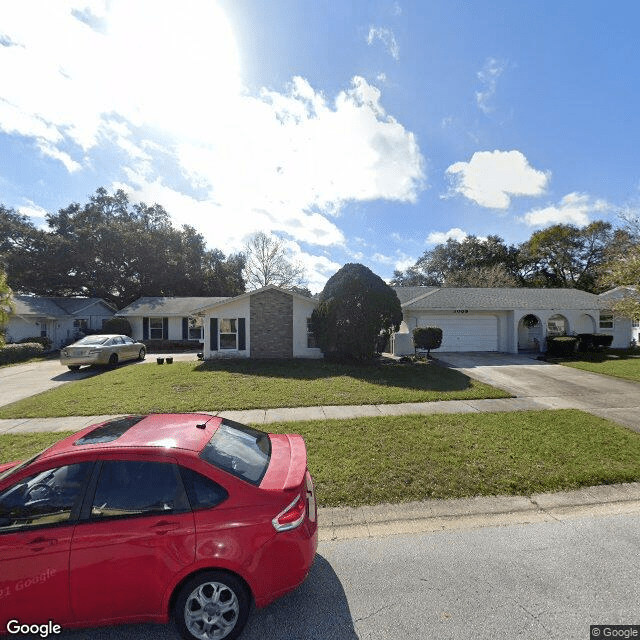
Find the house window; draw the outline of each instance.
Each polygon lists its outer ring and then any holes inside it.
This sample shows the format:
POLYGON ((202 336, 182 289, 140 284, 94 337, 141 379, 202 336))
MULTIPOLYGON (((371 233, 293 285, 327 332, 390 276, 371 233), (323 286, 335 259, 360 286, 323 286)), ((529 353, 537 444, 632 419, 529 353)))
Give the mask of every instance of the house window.
POLYGON ((600 312, 599 323, 599 329, 613 329, 614 325, 613 320, 613 312, 609 310, 605 310, 600 312))
POLYGON ((564 317, 560 315, 555 315, 550 318, 547 322, 547 332, 549 336, 560 336, 566 334, 566 322, 564 317))
POLYGON ((237 339, 238 335, 237 328, 237 319, 235 318, 230 319, 224 318, 219 321, 219 349, 237 349, 237 339))
POLYGON ((633 319, 632 322, 632 327, 635 328, 639 328, 640 326, 640 319, 633 319))
POLYGON ((307 348, 316 348, 317 346, 315 336, 312 329, 311 319, 310 317, 306 319, 307 323, 307 348))
POLYGON ((188 317, 188 340, 202 340, 202 332, 203 328, 202 323, 202 317, 188 317))
POLYGON ((156 340, 163 340, 163 318, 154 317, 149 317, 149 339, 156 340))
POLYGON ((74 328, 75 328, 80 331, 84 332, 87 330, 88 326, 87 320, 83 319, 76 319, 73 324, 74 328))

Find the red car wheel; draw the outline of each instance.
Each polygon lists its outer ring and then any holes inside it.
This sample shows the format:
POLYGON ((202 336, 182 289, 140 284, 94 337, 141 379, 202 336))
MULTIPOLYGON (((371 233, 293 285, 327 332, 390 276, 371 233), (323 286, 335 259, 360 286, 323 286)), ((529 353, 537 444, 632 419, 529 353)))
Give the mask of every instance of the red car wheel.
POLYGON ((176 624, 182 636, 187 640, 232 640, 238 637, 245 625, 249 614, 250 602, 246 587, 238 578, 231 574, 213 570, 198 574, 186 582, 179 593, 175 607, 175 616, 176 624))

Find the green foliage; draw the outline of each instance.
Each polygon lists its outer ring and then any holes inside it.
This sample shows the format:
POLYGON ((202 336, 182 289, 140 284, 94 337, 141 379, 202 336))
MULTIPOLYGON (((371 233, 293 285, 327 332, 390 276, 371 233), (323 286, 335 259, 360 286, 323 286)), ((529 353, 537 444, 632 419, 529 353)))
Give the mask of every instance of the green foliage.
POLYGON ((50 231, 38 230, 27 217, 0 205, 0 261, 6 265, 9 283, 15 291, 46 296, 84 296, 101 297, 121 308, 141 296, 231 296, 245 292, 242 274, 245 259, 239 254, 227 258, 220 250, 207 250, 203 236, 187 224, 179 230, 173 227, 168 213, 159 205, 131 204, 123 191, 119 190, 112 195, 101 188, 83 205, 76 203, 46 216, 50 231))
POLYGON ((102 329, 99 333, 106 334, 116 334, 125 335, 131 337, 132 335, 132 329, 128 319, 121 317, 112 317, 104 322, 102 329))
POLYGON ((578 340, 578 338, 574 336, 551 336, 547 338, 547 355, 552 356, 566 357, 575 353, 578 340))
POLYGON ((413 329, 413 336, 414 346, 419 349, 427 349, 427 356, 429 357, 431 349, 436 349, 440 347, 442 343, 443 333, 442 329, 438 327, 428 327, 422 328, 418 327, 418 328, 413 329))
POLYGON ((0 365, 21 362, 25 361, 43 354, 44 350, 43 345, 32 342, 30 343, 8 344, 0 347, 0 365))
POLYGON ((13 304, 11 300, 11 290, 7 283, 6 274, 0 268, 0 346, 4 345, 5 341, 3 328, 6 323, 13 308, 13 304))
POLYGON ((34 336, 30 337, 24 338, 18 341, 18 344, 40 344, 46 352, 52 349, 53 344, 51 339, 47 336, 34 336))
MULTIPOLYGON (((460 241, 451 238, 424 253, 413 266, 404 271, 395 271, 391 282, 395 286, 500 287, 542 287, 575 288, 598 293, 606 288, 600 276, 618 246, 621 254, 627 255, 626 247, 632 246, 633 229, 614 231, 610 222, 595 221, 582 228, 572 225, 554 225, 536 232, 520 246, 506 245, 500 236, 488 236, 485 240, 471 235, 460 241)), ((619 284, 639 283, 637 279, 626 277, 619 284)), ((637 273, 638 260, 634 266, 637 273)))
POLYGON ((397 330, 402 319, 402 313, 400 303, 394 290, 364 265, 349 263, 344 266, 328 280, 320 296, 320 303, 312 315, 312 328, 318 345, 327 358, 366 360, 373 357, 379 332, 393 328, 397 330))

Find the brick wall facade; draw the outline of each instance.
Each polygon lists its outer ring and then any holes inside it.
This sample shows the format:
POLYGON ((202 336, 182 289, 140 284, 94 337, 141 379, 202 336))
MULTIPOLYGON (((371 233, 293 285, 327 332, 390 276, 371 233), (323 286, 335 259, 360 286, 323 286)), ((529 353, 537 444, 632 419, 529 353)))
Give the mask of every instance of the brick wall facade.
POLYGON ((293 301, 292 296, 277 290, 269 290, 254 294, 250 297, 250 347, 251 357, 258 358, 293 358, 293 301))

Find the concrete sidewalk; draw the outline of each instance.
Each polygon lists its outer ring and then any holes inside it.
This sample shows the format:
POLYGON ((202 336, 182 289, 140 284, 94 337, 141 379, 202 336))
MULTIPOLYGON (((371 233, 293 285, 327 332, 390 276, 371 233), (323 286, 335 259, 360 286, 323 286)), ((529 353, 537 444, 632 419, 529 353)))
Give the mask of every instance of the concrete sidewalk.
MULTIPOLYGON (((218 415, 240 422, 261 425, 279 422, 389 416, 416 414, 470 413, 485 412, 506 412, 572 408, 585 410, 584 400, 552 396, 540 397, 445 401, 397 404, 328 406, 223 411, 210 415, 218 415)), ((0 434, 12 433, 76 431, 115 416, 83 416, 47 418, 21 418, 0 420, 0 434)), ((619 420, 623 425, 640 432, 640 418, 634 410, 629 421, 619 420)), ((633 398, 629 398, 629 402, 638 402, 633 398)))

